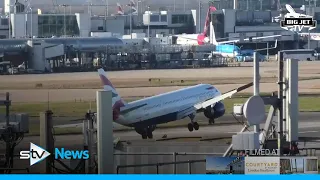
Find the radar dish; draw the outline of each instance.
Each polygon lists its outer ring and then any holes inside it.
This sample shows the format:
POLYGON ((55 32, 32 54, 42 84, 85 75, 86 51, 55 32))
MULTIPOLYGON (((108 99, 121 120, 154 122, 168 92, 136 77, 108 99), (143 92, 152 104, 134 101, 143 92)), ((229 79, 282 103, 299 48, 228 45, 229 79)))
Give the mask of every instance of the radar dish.
POLYGON ((244 105, 243 110, 244 116, 245 116, 247 120, 249 125, 258 125, 262 123, 265 119, 265 107, 263 99, 259 96, 253 96, 249 98, 244 105))

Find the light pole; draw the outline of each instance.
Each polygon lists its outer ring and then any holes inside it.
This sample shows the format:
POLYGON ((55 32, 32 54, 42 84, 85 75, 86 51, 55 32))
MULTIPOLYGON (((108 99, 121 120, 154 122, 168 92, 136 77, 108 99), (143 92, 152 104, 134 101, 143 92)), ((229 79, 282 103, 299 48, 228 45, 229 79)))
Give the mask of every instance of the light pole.
POLYGON ((202 32, 201 31, 201 25, 200 27, 201 19, 201 7, 202 5, 200 0, 199 1, 199 7, 198 12, 199 10, 198 17, 199 15, 198 20, 198 33, 202 32))
POLYGON ((30 32, 31 36, 31 39, 33 39, 33 15, 32 8, 30 5, 30 20, 31 18, 30 25, 31 23, 30 28, 31 34, 30 32))
POLYGON ((140 0, 138 0, 137 3, 137 19, 139 24, 140 24, 139 11, 140 13, 139 8, 139 3, 143 2, 140 0))
POLYGON ((126 6, 129 7, 130 7, 130 12, 129 16, 130 20, 130 32, 129 30, 131 39, 132 39, 132 9, 131 4, 129 5, 126 6))
POLYGON ((66 7, 69 5, 63 4, 59 6, 65 7, 64 8, 64 35, 66 38, 66 7))
POLYGON ((148 40, 150 37, 150 19, 151 15, 150 10, 150 6, 148 6, 148 40))
POLYGON ((9 14, 8 18, 9 32, 9 39, 11 39, 11 9, 12 5, 10 4, 8 4, 9 8, 9 14))
POLYGON ((108 12, 109 1, 107 0, 105 0, 105 20, 107 20, 108 12))

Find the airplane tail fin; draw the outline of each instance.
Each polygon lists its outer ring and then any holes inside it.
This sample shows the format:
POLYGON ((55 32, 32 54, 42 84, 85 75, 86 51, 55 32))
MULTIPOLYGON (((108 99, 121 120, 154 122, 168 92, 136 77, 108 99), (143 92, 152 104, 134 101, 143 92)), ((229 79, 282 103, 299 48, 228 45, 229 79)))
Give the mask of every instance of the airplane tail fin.
POLYGON ((218 43, 216 39, 214 27, 212 22, 210 22, 210 43, 215 45, 219 44, 218 43))
POLYGON ((210 43, 213 44, 217 44, 217 41, 216 40, 214 28, 212 24, 212 19, 210 23, 210 21, 211 17, 210 19, 211 12, 213 12, 217 10, 213 5, 210 5, 208 10, 207 13, 206 19, 205 21, 204 30, 203 34, 206 36, 208 35, 210 36, 210 43), (210 31, 210 33, 208 34, 208 28, 210 31))
POLYGON ((131 7, 132 13, 136 13, 137 11, 135 2, 132 0, 129 1, 131 2, 127 5, 131 7))
POLYGON ((120 3, 117 3, 117 14, 119 15, 123 15, 124 13, 124 12, 120 3))
POLYGON ((117 92, 115 88, 109 80, 106 75, 105 71, 101 68, 99 69, 98 70, 98 71, 100 78, 101 81, 104 89, 106 91, 112 91, 112 105, 115 106, 113 105, 118 104, 120 103, 122 107, 123 105, 124 107, 125 102, 120 96, 118 92, 117 92))

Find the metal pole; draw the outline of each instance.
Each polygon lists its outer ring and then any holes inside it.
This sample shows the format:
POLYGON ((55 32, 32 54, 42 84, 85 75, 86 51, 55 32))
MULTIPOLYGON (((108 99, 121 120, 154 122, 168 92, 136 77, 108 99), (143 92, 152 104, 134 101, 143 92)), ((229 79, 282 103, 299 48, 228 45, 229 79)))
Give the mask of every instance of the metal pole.
POLYGON ((31 23, 30 27, 31 31, 30 29, 31 33, 31 39, 33 39, 33 18, 32 7, 30 7, 31 11, 31 18, 30 16, 31 22, 29 23, 31 23))
POLYGON ((184 0, 184 13, 186 10, 186 1, 184 0))
POLYGON ((132 11, 130 14, 130 34, 132 40, 132 11))
POLYGON ((173 9, 174 13, 176 9, 176 7, 175 9, 176 1, 174 0, 173 9))
POLYGON ((150 10, 150 6, 148 6, 148 40, 150 37, 150 17, 151 15, 150 10))
MULTIPOLYGON (((112 92, 110 91, 97 91, 96 95, 97 107, 97 143, 98 165, 98 174, 113 174, 114 172, 114 160, 113 133, 113 127, 112 104, 112 92)), ((90 157, 93 158, 95 157, 90 157)))
MULTIPOLYGON (((94 140, 93 138, 94 132, 93 119, 90 119, 92 117, 90 116, 91 117, 88 120, 88 127, 86 131, 88 136, 88 142, 87 140, 88 145, 89 155, 90 157, 94 157, 93 148, 94 150, 94 140)), ((93 171, 94 165, 94 158, 89 158, 88 161, 88 172, 89 174, 93 174, 95 172, 93 171)), ((91 110, 88 110, 88 113, 91 115, 91 110)))
POLYGON ((283 100, 282 102, 283 96, 283 52, 279 51, 278 54, 278 64, 279 68, 278 77, 278 99, 279 103, 278 110, 278 149, 280 153, 280 156, 283 155, 283 148, 282 150, 283 142, 283 105, 283 100))
POLYGON ((108 0, 106 0, 105 3, 105 21, 107 19, 108 11, 108 0))
POLYGON ((309 15, 311 15, 311 0, 308 0, 309 4, 309 15))
POLYGON ((64 36, 66 36, 66 5, 62 5, 64 6, 64 36))
POLYGON ((9 15, 8 19, 9 27, 9 39, 11 39, 11 4, 7 5, 9 6, 9 15))
MULTIPOLYGON (((259 82, 260 78, 259 69, 259 60, 257 58, 257 52, 254 52, 254 79, 254 96, 259 96, 260 91, 259 90, 259 82)), ((256 125, 254 125, 254 132, 259 133, 260 131, 260 125, 258 124, 256 125)))
MULTIPOLYGON (((177 153, 175 151, 173 154, 173 162, 176 162, 176 157, 177 153)), ((173 164, 173 174, 176 174, 176 164, 173 164)))
POLYGON ((311 37, 310 34, 310 30, 308 30, 308 49, 310 49, 310 41, 311 37))
POLYGON ((260 0, 260 11, 262 11, 262 6, 263 8, 262 4, 262 0, 260 0))
POLYGON ((10 111, 9 107, 10 105, 9 101, 10 103, 10 95, 8 91, 6 94, 6 126, 9 127, 9 123, 10 125, 9 120, 10 118, 9 117, 10 111))
POLYGON ((267 60, 269 60, 269 42, 267 42, 267 60))
POLYGON ((198 11, 199 9, 198 17, 199 15, 198 20, 198 33, 202 32, 201 31, 201 25, 200 27, 201 19, 201 1, 199 0, 199 7, 198 11))

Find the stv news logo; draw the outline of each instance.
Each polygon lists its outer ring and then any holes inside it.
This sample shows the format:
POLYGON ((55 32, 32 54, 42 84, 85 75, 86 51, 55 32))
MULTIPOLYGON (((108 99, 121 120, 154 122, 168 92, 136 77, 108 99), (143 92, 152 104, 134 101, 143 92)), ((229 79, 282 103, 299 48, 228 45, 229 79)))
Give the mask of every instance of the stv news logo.
MULTIPOLYGON (((20 159, 30 159, 30 166, 40 162, 50 156, 51 154, 43 148, 32 143, 30 143, 30 150, 28 151, 20 151, 20 159)), ((55 148, 55 152, 54 157, 56 159, 89 159, 89 152, 88 150, 82 151, 76 151, 66 150, 63 148, 55 148)))

